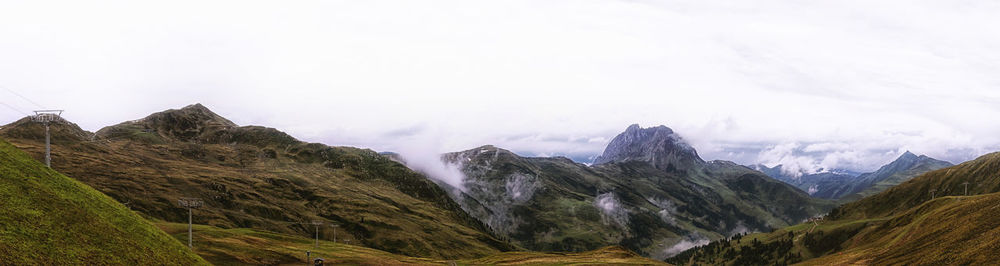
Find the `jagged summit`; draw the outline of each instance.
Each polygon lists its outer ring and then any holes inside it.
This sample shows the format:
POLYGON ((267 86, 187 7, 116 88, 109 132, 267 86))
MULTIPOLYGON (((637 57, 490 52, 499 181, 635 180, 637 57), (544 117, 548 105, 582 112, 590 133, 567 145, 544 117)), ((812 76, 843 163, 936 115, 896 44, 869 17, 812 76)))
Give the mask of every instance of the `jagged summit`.
POLYGON ((699 157, 696 150, 671 129, 662 125, 655 127, 643 128, 636 124, 632 124, 624 132, 616 136, 609 144, 602 155, 595 159, 594 165, 616 162, 639 161, 647 162, 662 170, 671 170, 685 168, 692 165, 703 164, 704 160, 699 157))

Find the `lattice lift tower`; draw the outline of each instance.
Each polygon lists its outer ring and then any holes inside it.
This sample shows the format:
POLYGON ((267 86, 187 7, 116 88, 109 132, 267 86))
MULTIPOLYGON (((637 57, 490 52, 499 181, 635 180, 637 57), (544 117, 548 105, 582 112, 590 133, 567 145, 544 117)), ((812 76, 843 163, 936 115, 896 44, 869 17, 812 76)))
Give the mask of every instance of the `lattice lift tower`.
POLYGON ((50 133, 49 126, 51 122, 59 120, 63 110, 37 110, 33 112, 36 114, 31 117, 32 121, 42 123, 45 127, 45 162, 47 167, 51 168, 50 141, 50 133))
POLYGON ((192 248, 192 209, 202 207, 205 202, 199 198, 187 198, 183 197, 178 199, 178 204, 183 207, 187 208, 189 212, 189 227, 188 242, 189 248, 192 248))

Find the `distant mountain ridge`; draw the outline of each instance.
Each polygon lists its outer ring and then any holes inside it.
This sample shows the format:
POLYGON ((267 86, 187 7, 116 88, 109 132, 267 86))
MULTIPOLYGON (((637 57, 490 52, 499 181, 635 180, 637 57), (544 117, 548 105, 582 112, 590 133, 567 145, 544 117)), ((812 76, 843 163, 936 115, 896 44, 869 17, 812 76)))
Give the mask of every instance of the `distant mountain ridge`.
POLYGON ((908 151, 907 151, 894 161, 884 166, 880 167, 877 171, 860 175, 853 184, 849 192, 841 197, 842 201, 853 201, 875 194, 902 183, 922 174, 939 169, 953 166, 954 164, 944 161, 939 160, 923 155, 918 156, 908 151))
POLYGON ((907 150, 895 160, 873 172, 854 175, 847 171, 838 171, 824 172, 794 176, 784 172, 781 165, 770 167, 758 164, 749 166, 774 178, 793 185, 807 192, 814 197, 828 199, 839 199, 843 202, 853 201, 865 196, 872 195, 926 172, 946 167, 953 165, 948 162, 934 159, 924 155, 916 155, 907 150))
POLYGON ((521 157, 509 151, 489 145, 443 155, 445 162, 459 165, 466 178, 463 191, 438 181, 467 212, 489 226, 493 231, 528 249, 544 251, 579 251, 607 245, 620 245, 644 255, 662 259, 685 249, 692 243, 716 239, 747 231, 763 231, 796 223, 824 212, 833 206, 832 202, 812 198, 802 191, 746 167, 724 161, 705 162, 681 137, 665 126, 645 128, 633 124, 612 140, 605 151, 591 167, 562 157, 521 157))
POLYGON ((757 164, 748 167, 762 172, 780 181, 793 185, 814 197, 828 199, 835 199, 850 188, 846 184, 850 183, 857 176, 842 172, 823 172, 807 174, 800 173, 799 176, 790 175, 784 171, 782 165, 777 165, 773 167, 757 164))
MULTIPOLYGON (((994 211, 1000 203, 1000 152, 994 152, 960 164, 924 173, 878 193, 837 207, 822 219, 781 229, 768 233, 753 234, 716 242, 687 251, 667 261, 679 265, 782 265, 786 264, 807 265, 995 265, 1000 256, 996 249, 1000 244, 1000 218, 994 211)), ((869 176, 885 176, 886 171, 900 173, 899 169, 915 169, 911 167, 899 167, 928 159, 905 153, 899 164, 884 166, 880 175, 878 170, 869 176)))

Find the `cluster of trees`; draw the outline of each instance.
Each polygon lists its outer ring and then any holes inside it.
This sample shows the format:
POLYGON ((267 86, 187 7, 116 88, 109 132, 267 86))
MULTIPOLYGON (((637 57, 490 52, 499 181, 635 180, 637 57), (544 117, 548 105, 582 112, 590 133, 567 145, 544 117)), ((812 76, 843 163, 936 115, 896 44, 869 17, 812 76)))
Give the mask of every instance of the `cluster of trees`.
POLYGON ((809 251, 818 256, 840 250, 843 243, 847 242, 855 235, 863 229, 866 224, 862 224, 858 225, 850 226, 835 229, 827 232, 821 231, 817 231, 814 233, 807 233, 803 236, 802 243, 809 251))
POLYGON ((746 234, 737 234, 731 238, 713 242, 707 245, 686 251, 674 257, 667 260, 667 262, 682 265, 686 264, 695 265, 704 264, 708 265, 723 264, 746 265, 788 265, 804 260, 800 252, 792 252, 794 237, 794 233, 790 232, 776 241, 765 243, 755 238, 750 239, 748 243, 744 243, 742 239, 746 234))

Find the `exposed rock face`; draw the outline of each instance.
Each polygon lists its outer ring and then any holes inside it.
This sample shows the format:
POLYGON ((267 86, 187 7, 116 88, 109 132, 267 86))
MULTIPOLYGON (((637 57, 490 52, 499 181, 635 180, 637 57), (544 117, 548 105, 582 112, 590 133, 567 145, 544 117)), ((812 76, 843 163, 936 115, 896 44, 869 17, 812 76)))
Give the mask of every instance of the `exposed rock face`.
POLYGON ((515 210, 521 210, 527 206, 538 188, 543 187, 535 172, 528 169, 509 168, 505 169, 494 169, 494 166, 500 166, 512 162, 523 163, 523 159, 506 150, 488 145, 462 152, 447 154, 444 159, 448 162, 463 165, 465 174, 477 178, 465 180, 464 185, 467 191, 462 191, 442 182, 436 182, 447 189, 463 208, 474 217, 481 221, 496 233, 504 235, 513 234, 519 226, 526 223, 514 215, 515 210))
POLYGON ((652 164, 655 168, 667 171, 673 171, 690 168, 704 163, 693 147, 686 143, 681 137, 668 127, 662 126, 647 128, 641 128, 638 124, 633 124, 611 141, 602 155, 595 159, 594 165, 612 162, 642 161, 652 164))

